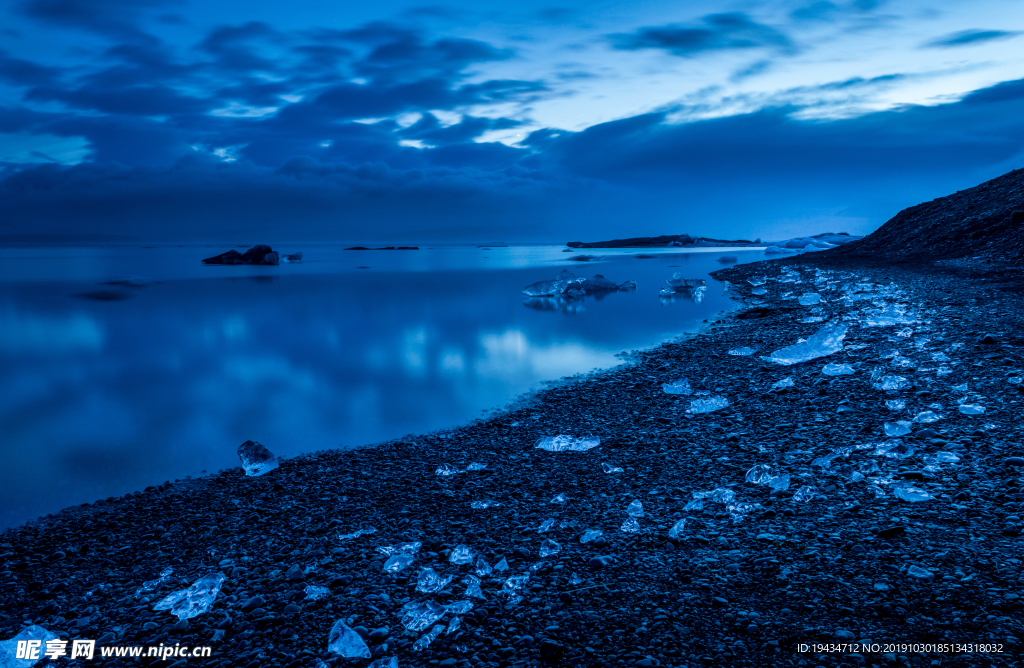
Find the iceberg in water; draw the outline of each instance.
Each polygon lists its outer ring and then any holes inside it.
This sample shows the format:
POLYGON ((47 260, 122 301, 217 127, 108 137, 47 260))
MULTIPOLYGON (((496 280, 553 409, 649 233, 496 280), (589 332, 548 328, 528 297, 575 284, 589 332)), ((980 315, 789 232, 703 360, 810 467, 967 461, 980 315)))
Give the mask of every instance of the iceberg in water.
POLYGON ((820 329, 804 342, 792 345, 773 352, 770 357, 761 357, 762 360, 786 366, 808 361, 836 353, 843 349, 843 341, 849 325, 836 322, 830 322, 820 329))
MULTIPOLYGON (((557 296, 568 296, 574 287, 577 287, 584 282, 584 279, 578 278, 568 270, 564 270, 553 280, 536 282, 524 288, 522 292, 532 297, 557 296)), ((583 289, 578 289, 581 294, 583 289)))
POLYGON ((695 301, 698 303, 702 302, 706 292, 706 279, 693 279, 685 278, 679 273, 674 273, 672 277, 666 281, 668 285, 659 292, 660 296, 671 300, 677 297, 681 297, 695 301))

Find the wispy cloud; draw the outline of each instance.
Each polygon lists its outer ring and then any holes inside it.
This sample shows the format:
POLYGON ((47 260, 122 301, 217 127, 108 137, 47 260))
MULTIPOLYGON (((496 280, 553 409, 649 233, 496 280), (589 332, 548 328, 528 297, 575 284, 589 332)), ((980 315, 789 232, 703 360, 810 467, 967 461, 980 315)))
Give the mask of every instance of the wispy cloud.
POLYGON ((744 12, 710 14, 703 17, 700 23, 693 25, 670 25, 641 28, 633 32, 608 35, 615 49, 636 51, 652 49, 664 51, 680 57, 692 57, 702 53, 766 48, 782 51, 794 51, 794 44, 788 36, 776 28, 754 21, 744 12))
POLYGON ((1019 31, 985 30, 966 30, 948 34, 925 43, 923 48, 954 48, 977 45, 994 41, 1009 39, 1023 34, 1019 31))

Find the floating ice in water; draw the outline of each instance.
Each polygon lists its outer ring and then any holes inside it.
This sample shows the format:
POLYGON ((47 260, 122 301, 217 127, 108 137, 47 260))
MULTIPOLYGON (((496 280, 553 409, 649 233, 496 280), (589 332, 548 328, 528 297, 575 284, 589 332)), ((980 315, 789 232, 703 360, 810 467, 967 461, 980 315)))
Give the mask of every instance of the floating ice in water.
POLYGON ((257 442, 250 440, 240 445, 237 452, 246 476, 261 476, 279 467, 279 463, 277 458, 269 449, 257 442))
POLYGON ((790 485, 791 479, 789 473, 785 473, 771 478, 767 482, 769 487, 776 491, 784 491, 788 489, 790 485))
POLYGON ((644 512, 642 503, 638 500, 633 500, 627 508, 627 514, 632 517, 644 517, 644 512))
POLYGON ((613 474, 614 473, 620 473, 624 471, 624 469, 620 467, 611 465, 607 463, 602 463, 602 468, 605 473, 613 474))
POLYGON ((896 439, 892 439, 880 444, 876 447, 874 454, 894 459, 904 459, 913 455, 915 450, 905 443, 896 439))
POLYGON ((911 422, 899 420, 895 422, 885 422, 883 428, 885 435, 891 437, 896 437, 906 435, 911 433, 911 422))
POLYGON ((402 570, 414 562, 414 557, 409 554, 396 554, 388 559, 383 566, 383 571, 391 573, 396 573, 402 570))
POLYGON ((586 451, 594 448, 600 445, 600 437, 587 437, 576 438, 568 435, 559 435, 552 437, 544 437, 539 439, 535 447, 541 449, 554 452, 571 451, 586 451))
MULTIPOLYGON (((136 591, 135 596, 138 596, 145 592, 153 590, 168 579, 173 572, 173 567, 167 567, 161 571, 161 572, 156 579, 144 582, 140 588, 136 591)), ((2 668, 2 664, 0 664, 0 668, 2 668)))
POLYGON ((955 463, 960 461, 960 456, 954 453, 945 451, 938 451, 935 456, 937 461, 941 463, 955 463))
POLYGON ((753 348, 747 347, 740 347, 728 351, 728 354, 734 356, 747 356, 751 355, 758 350, 753 348))
POLYGON ((545 558, 552 555, 558 554, 561 550, 560 544, 550 539, 545 539, 540 546, 539 554, 540 558, 545 558))
POLYGON ((699 414, 713 412, 729 406, 729 402, 725 397, 719 396, 715 396, 704 399, 695 399, 691 401, 690 406, 687 412, 693 414, 699 414))
POLYGON ((805 502, 820 495, 816 487, 808 485, 804 485, 797 490, 792 497, 795 502, 805 502))
POLYGON ((641 528, 636 518, 632 517, 628 517, 622 524, 620 528, 623 532, 630 533, 635 533, 640 532, 641 528))
POLYGON ((435 472, 437 476, 445 477, 449 477, 462 472, 461 470, 454 466, 449 464, 444 464, 437 468, 435 472))
POLYGON ((465 545, 459 545, 453 549, 449 556, 449 560, 451 563, 460 565, 472 563, 473 559, 471 550, 465 545))
POLYGON ((417 580, 417 584, 416 591, 427 593, 435 593, 441 591, 445 587, 453 580, 453 576, 439 576, 433 568, 428 567, 421 570, 417 580))
POLYGON ((772 385, 772 389, 780 389, 792 387, 794 386, 794 382, 792 377, 787 377, 776 382, 772 385))
POLYGON ((471 508, 476 509, 485 509, 493 507, 498 507, 503 505, 502 503, 494 501, 488 500, 484 500, 480 501, 475 501, 470 504, 471 508))
POLYGON ((172 593, 154 605, 154 610, 168 610, 181 619, 190 619, 206 612, 211 608, 226 578, 222 573, 213 573, 196 580, 189 588, 172 593))
POLYGON ((662 388, 665 393, 669 394, 684 395, 688 395, 692 393, 692 389, 688 380, 686 379, 680 379, 669 383, 662 384, 662 388))
POLYGON ((689 279, 685 278, 679 273, 674 273, 671 279, 666 280, 670 288, 676 291, 681 291, 698 289, 706 286, 706 279, 689 279))
POLYGON ((550 502, 552 504, 563 504, 567 502, 567 497, 564 493, 560 493, 553 498, 550 502))
POLYGON ((850 375, 855 373, 853 367, 848 364, 842 364, 830 363, 823 366, 822 373, 829 376, 850 375))
MULTIPOLYGON (((473 575, 468 575, 462 579, 462 583, 466 585, 466 590, 464 595, 471 598, 483 599, 484 597, 480 585, 481 582, 479 578, 473 575)), ((486 572, 489 573, 490 569, 486 572)))
POLYGON ((348 626, 343 619, 339 619, 331 629, 328 640, 328 651, 335 653, 346 658, 371 658, 370 650, 359 634, 348 626))
POLYGON ((979 415, 984 413, 986 409, 982 406, 978 404, 966 403, 961 403, 958 408, 959 412, 965 415, 979 415))
POLYGON ((307 600, 318 600, 323 598, 330 594, 330 590, 325 587, 314 585, 307 585, 304 590, 307 600))
POLYGON ((542 522, 538 530, 538 533, 544 533, 552 529, 556 525, 557 521, 554 519, 547 519, 542 522))
POLYGON ((754 484, 766 484, 769 479, 774 475, 774 469, 770 465, 764 464, 752 466, 746 473, 745 480, 754 484))
POLYGON ((585 544, 593 541, 600 537, 604 533, 600 530, 586 530, 580 539, 580 542, 585 544))
POLYGON ((762 296, 767 294, 767 290, 765 288, 757 287, 759 288, 754 288, 751 290, 751 294, 757 296, 762 296))
POLYGON ((668 532, 668 536, 673 539, 678 539, 680 534, 684 529, 687 522, 687 518, 683 518, 674 523, 668 532))
POLYGON ((897 305, 891 305, 881 309, 867 312, 862 323, 862 327, 887 327, 899 324, 915 324, 917 321, 905 315, 904 307, 897 305))
POLYGON ((826 356, 842 350, 843 346, 842 342, 849 325, 833 322, 824 326, 811 336, 807 341, 789 346, 773 352, 770 357, 762 357, 763 361, 773 362, 777 364, 787 366, 826 356))
POLYGON ((874 389, 885 391, 897 391, 909 388, 911 384, 906 378, 899 376, 889 374, 882 377, 873 385, 874 389))
POLYGON ((445 607, 431 600, 421 600, 407 602, 401 609, 401 622, 408 630, 416 632, 421 631, 442 618, 446 611, 445 607))
POLYGON ((477 471, 484 470, 487 466, 487 464, 483 464, 474 462, 467 466, 466 471, 477 471))
POLYGON ((930 410, 926 411, 919 412, 914 418, 913 421, 919 423, 932 423, 941 419, 941 416, 930 410))
POLYGON ((926 491, 921 489, 909 486, 896 486, 893 490, 894 495, 901 500, 909 502, 921 502, 934 499, 934 497, 926 491))
POLYGON ((31 625, 22 629, 17 635, 6 641, 0 641, 0 668, 28 668, 34 665, 43 658, 46 652, 46 645, 48 641, 58 640, 59 636, 38 625, 31 625), (34 641, 39 641, 37 658, 18 658, 18 643, 29 643, 34 641))
POLYGON ((902 399, 896 399, 892 400, 886 400, 885 403, 886 408, 893 411, 897 411, 901 410, 905 408, 905 401, 902 399))
POLYGON ((373 534, 377 532, 376 528, 372 527, 367 527, 367 528, 356 530, 355 532, 348 534, 343 534, 339 535, 339 540, 348 540, 360 537, 360 536, 373 534))
POLYGON ((801 305, 805 306, 809 306, 817 304, 821 301, 821 296, 817 293, 812 293, 808 292, 799 297, 798 301, 801 305))
POLYGON ((412 542, 404 542, 396 544, 392 546, 381 546, 376 548, 377 551, 384 555, 407 554, 414 554, 418 552, 422 546, 422 542, 418 541, 412 542))
POLYGON ((733 524, 737 524, 740 523, 751 513, 762 508, 761 504, 739 503, 731 503, 727 505, 727 511, 733 524))
POLYGON ((421 651, 425 649, 443 632, 445 627, 442 625, 436 625, 431 628, 418 639, 413 645, 413 651, 421 651))
POLYGON ((579 290, 580 285, 584 282, 585 279, 579 278, 567 270, 563 270, 555 280, 536 282, 524 288, 522 292, 532 297, 575 296, 572 293, 579 290))
POLYGON ((482 556, 478 557, 475 569, 476 574, 480 576, 485 576, 491 573, 493 569, 482 556))

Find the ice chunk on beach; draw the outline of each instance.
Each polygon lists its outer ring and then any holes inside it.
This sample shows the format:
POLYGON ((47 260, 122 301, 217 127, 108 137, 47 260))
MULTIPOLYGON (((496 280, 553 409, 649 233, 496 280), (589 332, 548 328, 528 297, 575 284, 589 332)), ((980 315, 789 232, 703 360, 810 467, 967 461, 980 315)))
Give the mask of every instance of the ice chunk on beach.
POLYGON ((414 560, 414 556, 407 554, 395 554, 386 561, 383 566, 383 571, 390 573, 397 573, 409 566, 414 560))
POLYGON ((630 533, 636 533, 640 532, 641 528, 636 518, 632 517, 628 517, 622 524, 620 528, 623 532, 630 533))
POLYGON ((895 437, 906 435, 911 433, 911 422, 899 420, 894 422, 888 422, 884 423, 883 429, 886 436, 895 437))
POLYGON ((919 412, 914 418, 913 421, 917 423, 932 423, 941 419, 941 416, 930 410, 926 411, 919 412))
POLYGON ((881 309, 867 312, 861 324, 864 327, 885 327, 894 326, 898 324, 915 324, 917 321, 905 315, 905 308, 899 305, 890 305, 881 309))
POLYGON ((765 464, 752 466, 746 473, 745 480, 756 485, 765 484, 774 474, 774 470, 772 466, 765 464))
POLYGON ((794 386, 794 381, 792 377, 786 377, 776 382, 772 385, 772 389, 782 389, 792 387, 794 386))
POLYGON ((580 542, 585 544, 593 541, 600 537, 604 533, 600 530, 586 530, 580 539, 580 542))
POLYGON ((606 463, 602 463, 602 468, 605 473, 611 474, 624 472, 623 468, 606 463))
POLYGON ((418 576, 416 591, 427 593, 435 593, 441 591, 445 587, 453 580, 453 576, 440 576, 433 568, 427 567, 422 570, 418 576))
POLYGON ((459 600, 447 605, 446 608, 448 612, 457 615, 465 614, 467 612, 473 609, 474 605, 471 601, 463 599, 464 600, 459 600))
POLYGON ((783 473, 783 474, 771 477, 767 482, 768 486, 775 491, 785 491, 790 487, 791 477, 789 473, 783 473))
POLYGON ((678 539, 680 534, 684 529, 687 522, 687 518, 683 518, 674 523, 672 527, 669 529, 668 536, 673 539, 678 539))
MULTIPOLYGON (((145 592, 153 590, 168 579, 173 572, 173 567, 165 567, 160 573, 156 579, 144 581, 141 587, 136 591, 135 596, 139 596, 145 592)), ((0 668, 2 668, 2 664, 0 664, 0 668)))
POLYGON ((572 451, 586 451, 594 448, 600 445, 600 437, 582 437, 578 438, 567 435, 558 435, 553 437, 544 437, 538 440, 535 447, 541 449, 553 452, 572 451))
POLYGON ((747 347, 740 347, 728 351, 728 354, 734 356, 747 356, 751 355, 758 350, 753 348, 747 347))
POLYGON ((444 631, 445 627, 442 625, 436 625, 432 627, 417 640, 413 645, 413 650, 418 652, 425 649, 444 631))
POLYGON ((731 503, 727 505, 727 511, 733 524, 739 524, 751 513, 763 508, 760 504, 740 503, 731 503))
POLYGON ((453 549, 449 556, 449 561, 454 564, 461 565, 472 563, 473 559, 472 553, 469 547, 465 545, 459 545, 453 549))
POLYGON ((34 624, 24 628, 17 634, 8 640, 0 641, 0 668, 27 668, 34 665, 46 655, 46 642, 58 639, 58 635, 40 626, 34 624), (18 642, 26 643, 23 647, 28 648, 31 642, 31 647, 26 655, 18 659, 18 642))
POLYGON ((907 486, 896 486, 893 490, 894 495, 901 500, 909 502, 921 502, 934 499, 934 496, 924 490, 915 487, 907 486))
POLYGON ((348 534, 343 534, 339 535, 339 540, 348 540, 360 537, 360 536, 374 534, 377 530, 373 527, 367 527, 367 528, 356 530, 355 532, 348 534))
POLYGON ((437 476, 445 477, 449 477, 462 472, 461 470, 454 466, 449 464, 444 464, 437 468, 435 472, 437 476))
POLYGON ((754 288, 751 290, 751 294, 757 296, 763 296, 767 294, 767 290, 764 288, 754 288))
MULTIPOLYGON (((400 668, 397 657, 383 657, 385 658, 378 659, 370 663, 366 668, 400 668)), ((326 664, 321 661, 313 668, 327 668, 326 664)))
POLYGON ((850 375, 854 374, 856 372, 850 364, 842 364, 830 363, 823 366, 822 373, 829 376, 850 375))
POLYGON ((557 520, 553 519, 548 519, 543 521, 538 529, 538 533, 544 533, 551 530, 556 526, 557 520))
POLYGON ((477 560, 475 568, 475 573, 479 576, 485 576, 491 573, 493 569, 481 555, 477 560))
POLYGON ((479 501, 475 501, 470 504, 472 509, 485 509, 493 507, 498 507, 503 505, 502 503, 490 500, 483 500, 479 501))
POLYGON ((414 541, 412 542, 404 542, 398 543, 392 546, 381 546, 376 548, 377 551, 385 555, 406 554, 416 554, 422 546, 422 542, 418 541, 414 541))
POLYGON ((304 592, 307 600, 319 600, 329 595, 330 591, 328 588, 315 585, 309 585, 304 588, 304 592))
POLYGON ((279 467, 278 458, 268 449, 260 443, 250 440, 239 446, 237 453, 240 459, 246 475, 254 477, 263 475, 279 467))
POLYGON ((478 471, 486 469, 487 464, 473 462, 467 466, 466 471, 478 471))
POLYGON ((892 459, 906 459, 914 454, 914 448, 899 440, 895 439, 891 439, 877 445, 874 454, 883 456, 892 459))
POLYGON ((961 414, 968 415, 980 415, 984 413, 986 409, 982 405, 971 403, 963 403, 958 406, 958 410, 961 414))
POLYGON ((803 485, 793 494, 792 500, 799 503, 806 502, 820 495, 816 487, 808 485, 803 485))
POLYGON ((565 493, 560 493, 551 499, 550 504, 563 504, 567 502, 567 497, 565 493))
POLYGON ((559 544, 553 540, 549 539, 545 539, 540 546, 539 554, 540 558, 545 558, 557 554, 562 550, 559 544))
POLYGON ((492 569, 498 572, 503 572, 509 570, 509 566, 505 557, 503 557, 492 569))
POLYGON ((904 377, 889 374, 882 377, 873 385, 874 389, 885 391, 897 391, 907 389, 911 387, 911 383, 904 377))
MULTIPOLYGON (((473 575, 467 575, 462 579, 462 583, 466 585, 465 596, 472 598, 483 599, 484 597, 480 586, 481 582, 479 578, 473 575)), ((488 567, 487 573, 490 573, 490 567, 488 567)))
POLYGON ((765 277, 758 277, 747 279, 747 282, 752 286, 756 287, 765 285, 766 281, 765 277))
POLYGON ((226 578, 222 573, 211 573, 197 580, 189 588, 172 593, 154 605, 154 610, 168 610, 181 619, 190 619, 206 612, 211 608, 226 578))
POLYGON ((409 630, 415 632, 421 631, 442 618, 446 611, 445 607, 431 600, 421 600, 407 602, 401 609, 401 623, 409 630))
POLYGON ((719 396, 715 396, 704 399, 695 399, 691 401, 690 406, 687 412, 693 414, 699 414, 713 412, 729 406, 729 402, 725 397, 719 396))
POLYGON ((831 322, 820 329, 804 342, 792 345, 773 352, 770 357, 762 357, 763 361, 773 362, 777 364, 787 366, 815 359, 841 351, 843 347, 843 341, 849 325, 836 322, 831 322))
POLYGON ((798 304, 805 306, 809 306, 817 304, 821 301, 821 294, 808 292, 800 296, 798 300, 798 304))
POLYGON ((692 389, 688 380, 686 379, 681 379, 668 383, 662 384, 662 389, 666 394, 683 395, 688 395, 692 394, 692 389))
POLYGON ((892 411, 899 411, 905 409, 905 400, 901 399, 894 399, 892 400, 886 400, 885 403, 886 408, 892 411))
POLYGON ((643 504, 638 500, 633 500, 628 506, 626 511, 629 516, 636 517, 643 517, 644 513, 643 504))
POLYGON ((507 579, 503 585, 501 593, 506 594, 511 602, 518 603, 522 598, 519 593, 527 584, 529 579, 529 575, 524 575, 512 576, 507 579))

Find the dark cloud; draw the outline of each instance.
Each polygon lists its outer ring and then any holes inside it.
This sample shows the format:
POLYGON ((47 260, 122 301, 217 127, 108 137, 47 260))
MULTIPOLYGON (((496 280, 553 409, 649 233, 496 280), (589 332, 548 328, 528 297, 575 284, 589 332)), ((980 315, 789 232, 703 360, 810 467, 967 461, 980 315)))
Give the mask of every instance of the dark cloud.
POLYGON ((182 4, 177 0, 21 0, 15 6, 22 14, 41 22, 60 27, 80 29, 125 39, 138 37, 141 33, 137 25, 140 18, 144 15, 155 10, 162 10, 182 4))
POLYGON ((794 47, 788 36, 776 29, 752 20, 744 12, 709 14, 703 18, 701 24, 693 26, 673 25, 642 28, 632 33, 609 35, 614 48, 625 50, 638 50, 651 49, 662 50, 681 57, 691 57, 706 52, 750 49, 755 48, 770 48, 782 51, 792 51, 794 47))
POLYGON ((0 49, 0 80, 16 86, 21 86, 52 82, 60 75, 61 69, 44 66, 25 60, 11 57, 8 53, 0 49))
POLYGON ((848 15, 869 13, 880 7, 885 0, 853 0, 852 2, 838 3, 827 0, 818 0, 793 10, 789 16, 796 21, 834 21, 848 15))
POLYGON ((949 34, 923 44, 924 48, 952 48, 976 45, 993 41, 1008 39, 1020 35, 1021 31, 981 30, 966 30, 949 34))

